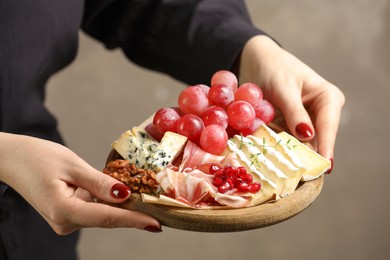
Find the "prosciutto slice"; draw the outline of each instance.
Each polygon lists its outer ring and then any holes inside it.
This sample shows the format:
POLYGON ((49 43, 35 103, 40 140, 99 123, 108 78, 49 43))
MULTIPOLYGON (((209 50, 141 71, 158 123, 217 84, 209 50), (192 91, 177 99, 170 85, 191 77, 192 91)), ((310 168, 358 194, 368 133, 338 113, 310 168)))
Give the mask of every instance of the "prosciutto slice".
POLYGON ((208 153, 203 150, 198 146, 194 143, 188 140, 183 153, 183 159, 180 167, 181 169, 190 168, 194 168, 199 165, 216 162, 221 162, 224 158, 224 156, 219 156, 208 153))

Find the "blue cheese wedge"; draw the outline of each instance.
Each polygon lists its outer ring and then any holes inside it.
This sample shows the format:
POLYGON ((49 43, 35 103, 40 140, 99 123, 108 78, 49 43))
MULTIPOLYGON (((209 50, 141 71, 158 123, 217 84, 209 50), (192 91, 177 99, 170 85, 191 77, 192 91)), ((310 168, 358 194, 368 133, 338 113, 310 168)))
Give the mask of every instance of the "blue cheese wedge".
POLYGON ((182 151, 187 141, 187 137, 181 135, 173 132, 168 131, 164 135, 160 143, 155 149, 151 155, 150 159, 148 161, 148 168, 156 172, 158 172, 162 170, 172 163, 182 151))
MULTIPOLYGON (((115 150, 125 159, 139 168, 145 168, 145 166, 149 164, 150 156, 151 151, 149 151, 150 144, 145 146, 143 139, 138 138, 129 130, 122 134, 112 145, 115 150)), ((155 141, 157 147, 158 143, 159 142, 155 141)))
POLYGON ((171 132, 166 132, 160 142, 156 141, 147 131, 139 127, 134 127, 131 131, 127 131, 120 136, 112 145, 115 150, 125 159, 139 168, 148 169, 158 172, 162 170, 172 163, 183 150, 187 140, 187 137, 171 132))
POLYGON ((140 127, 133 127, 131 131, 132 131, 132 133, 139 141, 148 152, 153 153, 154 149, 155 150, 159 143, 144 129, 140 127))

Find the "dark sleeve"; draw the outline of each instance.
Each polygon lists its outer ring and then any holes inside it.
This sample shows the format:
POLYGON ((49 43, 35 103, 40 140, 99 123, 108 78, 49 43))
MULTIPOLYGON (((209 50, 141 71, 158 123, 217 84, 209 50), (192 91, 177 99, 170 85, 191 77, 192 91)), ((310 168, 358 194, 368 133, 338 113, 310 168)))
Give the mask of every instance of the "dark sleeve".
POLYGON ((0 181, 0 200, 2 196, 7 188, 7 185, 4 183, 0 181))
POLYGON ((86 0, 82 29, 95 38, 103 42, 107 48, 122 48, 127 57, 132 61, 141 66, 168 74, 177 79, 190 84, 201 83, 207 84, 215 71, 222 69, 231 69, 246 41, 253 36, 264 33, 252 25, 249 15, 243 0, 115 0, 86 0))

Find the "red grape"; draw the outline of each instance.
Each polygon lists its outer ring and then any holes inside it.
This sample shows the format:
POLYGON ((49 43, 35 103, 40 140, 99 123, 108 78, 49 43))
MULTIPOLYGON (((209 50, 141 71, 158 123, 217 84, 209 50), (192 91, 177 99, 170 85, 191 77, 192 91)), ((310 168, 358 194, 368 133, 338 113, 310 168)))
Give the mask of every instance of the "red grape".
POLYGON ((210 88, 209 86, 202 84, 196 84, 198 85, 194 85, 203 89, 203 90, 206 94, 207 95, 208 95, 210 88))
POLYGON ((226 129, 228 125, 228 117, 226 112, 225 109, 222 108, 217 106, 211 106, 208 108, 202 113, 201 117, 205 125, 205 126, 213 124, 221 125, 222 127, 226 129))
POLYGON ((214 73, 211 79, 211 83, 210 86, 212 86, 216 84, 223 84, 229 87, 233 92, 234 93, 236 92, 238 83, 237 78, 232 72, 225 70, 221 70, 214 73))
POLYGON ((217 155, 220 155, 226 147, 228 138, 227 134, 225 130, 222 126, 218 125, 209 125, 204 128, 201 134, 200 139, 200 144, 202 149, 209 153, 217 155))
POLYGON ((253 83, 243 83, 237 90, 235 94, 235 100, 242 100, 246 101, 252 105, 253 107, 259 103, 263 98, 263 94, 262 91, 259 86, 253 83))
POLYGON ((163 136, 163 134, 159 132, 154 124, 151 123, 149 124, 145 127, 145 129, 153 138, 159 142, 160 142, 163 136))
POLYGON ((229 138, 232 138, 233 136, 238 134, 239 136, 240 132, 239 131, 235 129, 228 125, 227 129, 226 127, 226 131, 227 133, 229 138))
POLYGON ((233 128, 237 130, 247 129, 251 127, 252 127, 256 114, 255 116, 255 111, 252 106, 252 105, 245 101, 236 101, 229 105, 227 109, 228 119, 229 125, 233 128))
POLYGON ((260 101, 254 108, 256 115, 256 117, 260 119, 266 124, 270 123, 274 118, 275 114, 275 111, 273 105, 268 101, 264 99, 260 101))
POLYGON ((180 117, 184 115, 184 112, 182 111, 181 110, 179 107, 173 106, 175 107, 170 107, 173 109, 178 113, 180 117))
POLYGON ((153 120, 153 124, 155 125, 158 131, 162 134, 168 131, 176 132, 177 124, 180 118, 180 115, 174 109, 170 108, 162 108, 158 110, 154 116, 153 120))
POLYGON ((190 141, 197 143, 198 143, 201 134, 204 128, 204 124, 201 118, 195 115, 189 114, 185 114, 179 121, 177 125, 177 133, 187 137, 190 141))
POLYGON ((230 103, 234 101, 234 94, 232 90, 227 85, 223 84, 215 84, 211 86, 208 97, 210 105, 215 105, 224 108, 226 108, 230 103))
POLYGON ((209 106, 209 103, 208 98, 205 92, 201 87, 197 86, 192 86, 185 88, 180 94, 178 99, 178 103, 180 108, 184 113, 188 114, 192 114, 200 116, 203 111, 209 106))

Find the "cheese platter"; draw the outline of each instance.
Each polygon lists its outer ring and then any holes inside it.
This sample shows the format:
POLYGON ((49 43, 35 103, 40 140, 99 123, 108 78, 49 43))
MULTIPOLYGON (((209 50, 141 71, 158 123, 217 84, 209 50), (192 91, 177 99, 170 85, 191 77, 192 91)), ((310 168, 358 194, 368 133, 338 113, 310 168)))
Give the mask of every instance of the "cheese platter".
POLYGON ((276 224, 295 216, 309 207, 320 194, 324 180, 323 174, 331 167, 331 162, 317 153, 309 146, 301 142, 274 123, 274 109, 269 102, 258 103, 264 101, 260 88, 252 83, 227 88, 224 75, 221 85, 212 78, 210 88, 201 85, 191 86, 182 91, 178 99, 179 107, 162 108, 139 125, 124 132, 113 143, 103 172, 121 181, 130 187, 132 193, 130 199, 119 206, 127 209, 145 213, 154 217, 164 226, 183 230, 203 232, 232 232, 256 229, 276 224), (220 93, 232 92, 230 99, 224 94, 223 100, 220 93))

